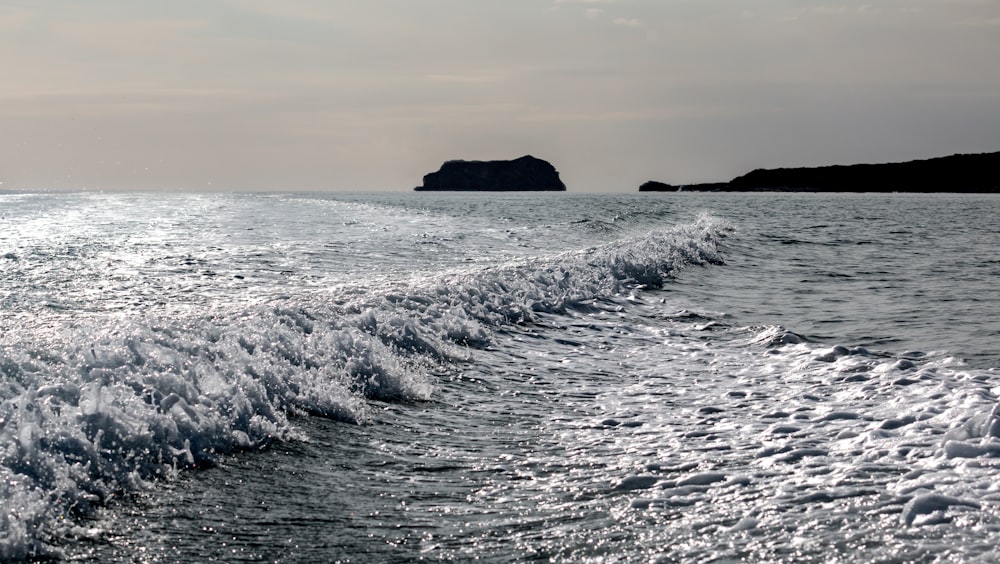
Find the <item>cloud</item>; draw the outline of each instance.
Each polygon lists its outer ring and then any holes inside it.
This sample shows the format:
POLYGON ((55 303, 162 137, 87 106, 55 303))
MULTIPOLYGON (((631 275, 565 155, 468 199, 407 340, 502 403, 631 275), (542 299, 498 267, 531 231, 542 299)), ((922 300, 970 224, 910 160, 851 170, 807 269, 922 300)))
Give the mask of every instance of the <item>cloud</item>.
POLYGON ((69 44, 99 52, 120 54, 127 53, 129 57, 159 56, 172 58, 184 53, 188 55, 196 55, 184 47, 190 43, 185 39, 189 34, 204 30, 207 26, 205 21, 193 20, 135 20, 114 22, 90 21, 63 21, 50 24, 52 34, 69 44))
POLYGON ((307 21, 332 22, 338 22, 345 19, 340 15, 343 11, 327 4, 297 0, 284 0, 277 2, 266 0, 221 0, 234 11, 248 12, 270 17, 307 21))
POLYGON ((0 31, 8 32, 23 29, 29 20, 30 14, 25 11, 16 11, 12 9, 0 9, 0 31))
MULTIPOLYGON (((583 14, 586 19, 595 21, 604 18, 607 12, 606 8, 594 7, 595 5, 600 4, 608 5, 616 2, 618 0, 555 0, 555 4, 574 4, 587 6, 591 6, 583 9, 583 14)), ((640 18, 616 17, 610 23, 617 26, 628 27, 638 27, 644 24, 640 18)))
POLYGON ((993 18, 970 19, 962 22, 964 26, 975 27, 1000 27, 1000 17, 995 17, 993 18))
POLYGON ((642 25, 641 20, 634 18, 626 18, 620 17, 613 20, 613 24, 620 26, 631 27, 638 27, 642 25))
POLYGON ((494 83, 501 82, 510 78, 509 73, 497 71, 471 71, 466 73, 456 74, 427 74, 424 78, 430 81, 439 82, 462 83, 470 84, 483 83, 494 83))
POLYGON ((93 184, 112 182, 117 172, 100 162, 173 162, 158 184, 192 185, 204 177, 271 184, 346 177, 398 188, 442 159, 471 156, 486 158, 538 149, 596 187, 617 185, 612 169, 625 163, 654 174, 672 151, 677 178, 711 180, 781 160, 882 159, 862 152, 883 145, 901 154, 915 143, 944 147, 931 153, 993 149, 1000 141, 997 108, 1000 74, 987 73, 1000 46, 996 0, 817 0, 809 3, 781 0, 744 4, 690 0, 562 0, 473 3, 462 0, 351 2, 344 0, 175 0, 165 3, 61 0, 15 0, 0 8, 0 124, 0 171, 38 184, 60 171, 93 184), (774 142, 751 143, 764 130, 774 142), (797 17, 796 25, 780 25, 780 16, 797 17), (406 163, 387 172, 385 162, 406 163))

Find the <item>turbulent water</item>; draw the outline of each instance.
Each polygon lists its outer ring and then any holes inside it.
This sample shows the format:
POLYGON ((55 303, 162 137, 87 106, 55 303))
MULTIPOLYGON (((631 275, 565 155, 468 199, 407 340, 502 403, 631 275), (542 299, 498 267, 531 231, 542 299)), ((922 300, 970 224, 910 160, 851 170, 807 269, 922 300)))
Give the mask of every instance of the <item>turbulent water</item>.
POLYGON ((524 561, 971 561, 1000 559, 1000 292, 1000 199, 991 196, 799 194, 640 194, 626 196, 554 194, 0 194, 0 560, 63 559, 78 561, 524 561))

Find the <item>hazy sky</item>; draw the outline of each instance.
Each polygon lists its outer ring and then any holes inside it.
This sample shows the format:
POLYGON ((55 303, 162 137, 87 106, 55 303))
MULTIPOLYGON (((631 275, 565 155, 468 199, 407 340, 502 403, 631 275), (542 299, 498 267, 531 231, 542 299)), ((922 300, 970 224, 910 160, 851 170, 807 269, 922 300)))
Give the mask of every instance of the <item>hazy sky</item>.
POLYGON ((447 159, 507 159, 529 154, 552 161, 571 191, 633 191, 648 178, 674 183, 725 180, 757 167, 877 162, 1000 150, 1000 0, 889 0, 855 1, 761 0, 182 0, 156 1, 4 0, 0 14, 0 188, 302 190, 409 190, 447 159))

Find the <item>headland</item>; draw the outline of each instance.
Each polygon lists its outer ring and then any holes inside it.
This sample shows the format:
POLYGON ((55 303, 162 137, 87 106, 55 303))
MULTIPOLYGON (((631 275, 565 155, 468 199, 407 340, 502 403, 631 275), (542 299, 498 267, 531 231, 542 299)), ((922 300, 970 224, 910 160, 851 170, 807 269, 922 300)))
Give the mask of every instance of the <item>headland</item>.
POLYGON ((639 187, 639 192, 688 191, 794 192, 905 192, 926 193, 939 192, 962 193, 1000 193, 1000 152, 975 154, 957 154, 944 157, 895 163, 839 165, 817 167, 757 169, 726 182, 679 185, 673 185, 655 181, 648 181, 639 187))

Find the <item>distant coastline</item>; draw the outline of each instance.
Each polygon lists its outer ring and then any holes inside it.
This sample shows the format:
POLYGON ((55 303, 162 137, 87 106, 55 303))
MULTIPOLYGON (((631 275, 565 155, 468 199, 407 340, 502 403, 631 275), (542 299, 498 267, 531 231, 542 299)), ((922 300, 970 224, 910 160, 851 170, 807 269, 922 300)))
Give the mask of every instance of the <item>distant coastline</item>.
POLYGON ((817 167, 757 169, 726 182, 676 185, 650 180, 639 187, 640 192, 707 191, 758 192, 902 192, 925 193, 941 192, 958 193, 1000 193, 1000 152, 974 154, 957 154, 944 157, 895 163, 840 165, 817 167))

